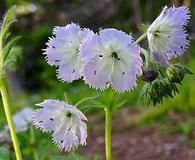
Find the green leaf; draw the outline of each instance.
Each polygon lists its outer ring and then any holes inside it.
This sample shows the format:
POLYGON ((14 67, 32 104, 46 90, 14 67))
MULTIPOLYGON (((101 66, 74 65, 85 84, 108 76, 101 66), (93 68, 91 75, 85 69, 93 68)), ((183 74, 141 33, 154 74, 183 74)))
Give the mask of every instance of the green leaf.
POLYGON ((85 98, 76 103, 75 106, 81 110, 82 112, 86 112, 90 111, 94 109, 100 108, 104 108, 104 105, 100 102, 97 100, 95 100, 99 97, 89 97, 85 98))
POLYGON ((113 110, 115 110, 123 106, 127 101, 128 100, 123 100, 119 102, 114 104, 112 107, 113 110))
POLYGON ((6 27, 5 26, 6 24, 7 26, 7 24, 11 19, 15 19, 15 17, 16 5, 12 7, 6 12, 6 13, 3 20, 2 28, 6 27))
POLYGON ((9 150, 3 147, 0 147, 0 160, 10 160, 10 157, 9 150))
POLYGON ((4 49, 4 58, 6 61, 6 59, 14 45, 16 44, 21 37, 22 36, 19 36, 15 37, 9 41, 6 45, 4 49))
POLYGON ((149 27, 149 25, 144 23, 142 23, 142 27, 143 31, 145 31, 146 32, 149 27))
POLYGON ((154 106, 159 103, 162 103, 164 98, 174 98, 174 96, 178 93, 179 93, 177 86, 173 83, 168 80, 167 78, 162 78, 164 79, 157 79, 154 81, 150 83, 146 83, 143 88, 141 92, 139 97, 139 101, 142 101, 148 105, 151 104, 154 106))
POLYGON ((192 72, 186 67, 183 68, 183 69, 186 74, 193 74, 193 72, 192 72))
POLYGON ((174 64, 174 66, 177 66, 181 68, 185 73, 186 74, 193 74, 193 72, 190 72, 192 71, 185 66, 180 64, 174 64))
POLYGON ((6 24, 4 28, 3 27, 1 31, 2 35, 1 36, 2 42, 5 42, 7 37, 8 37, 9 33, 9 31, 10 27, 17 21, 14 19, 12 20, 11 20, 6 24))
POLYGON ((18 46, 16 46, 11 49, 9 54, 8 57, 7 57, 4 65, 7 66, 8 66, 13 70, 15 70, 17 68, 17 64, 16 63, 19 58, 20 60, 20 58, 22 54, 22 47, 18 46))

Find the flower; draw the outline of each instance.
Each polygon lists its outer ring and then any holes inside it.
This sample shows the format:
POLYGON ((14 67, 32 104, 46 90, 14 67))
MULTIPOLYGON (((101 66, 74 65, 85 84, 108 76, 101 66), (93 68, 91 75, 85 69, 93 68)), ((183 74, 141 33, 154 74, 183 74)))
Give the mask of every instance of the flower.
POLYGON ((172 57, 176 57, 184 53, 184 52, 187 48, 189 45, 189 38, 184 28, 187 24, 190 17, 189 13, 189 9, 183 6, 177 8, 173 6, 174 7, 167 8, 166 6, 158 17, 151 25, 148 29, 147 31, 147 35, 149 43, 149 45, 152 55, 158 60, 160 64, 167 65, 169 64, 168 60, 172 57))
POLYGON ((42 130, 46 132, 53 131, 52 137, 54 142, 61 150, 65 149, 65 151, 67 151, 74 147, 77 147, 79 144, 84 145, 86 144, 87 132, 87 127, 86 125, 87 119, 83 113, 74 106, 68 104, 63 101, 55 100, 46 100, 43 102, 36 105, 44 107, 40 109, 39 109, 34 112, 33 120, 34 124, 37 128, 41 128, 42 130))
POLYGON ((0 143, 2 143, 6 141, 11 141, 10 134, 9 133, 9 129, 8 125, 5 125, 3 129, 3 130, 0 131, 0 143))
POLYGON ((14 127, 15 125, 16 132, 24 132, 28 130, 32 121, 33 109, 28 107, 25 107, 25 108, 21 110, 22 111, 16 113, 13 117, 14 127))
POLYGON ((83 64, 82 63, 78 56, 79 52, 79 49, 81 44, 84 39, 93 34, 93 32, 88 29, 82 29, 77 25, 73 23, 69 24, 64 27, 60 27, 58 26, 54 28, 53 33, 56 36, 49 39, 49 43, 48 41, 47 43, 48 48, 44 49, 44 53, 49 64, 53 65, 58 67, 58 78, 64 81, 66 81, 71 82, 71 81, 79 79, 81 76, 81 69, 83 64))
POLYGON ((81 59, 85 62, 83 69, 83 74, 85 82, 95 88, 103 89, 108 87, 110 82, 114 88, 121 92, 132 89, 136 84, 136 76, 141 74, 141 70, 142 60, 140 56, 140 50, 139 46, 135 45, 131 36, 121 31, 114 29, 105 29, 101 31, 99 35, 94 35, 89 38, 81 45, 80 54, 81 59))

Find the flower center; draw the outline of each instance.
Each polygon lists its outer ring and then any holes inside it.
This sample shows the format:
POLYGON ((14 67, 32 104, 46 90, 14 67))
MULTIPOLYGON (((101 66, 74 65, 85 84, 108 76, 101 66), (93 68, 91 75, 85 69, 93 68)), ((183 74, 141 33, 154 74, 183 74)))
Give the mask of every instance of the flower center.
POLYGON ((154 36, 158 36, 159 34, 159 30, 155 30, 157 31, 154 31, 154 36))
POLYGON ((71 117, 72 115, 69 111, 66 115, 67 117, 71 117))
POLYGON ((117 53, 116 52, 112 52, 111 56, 118 60, 120 60, 120 59, 117 53))

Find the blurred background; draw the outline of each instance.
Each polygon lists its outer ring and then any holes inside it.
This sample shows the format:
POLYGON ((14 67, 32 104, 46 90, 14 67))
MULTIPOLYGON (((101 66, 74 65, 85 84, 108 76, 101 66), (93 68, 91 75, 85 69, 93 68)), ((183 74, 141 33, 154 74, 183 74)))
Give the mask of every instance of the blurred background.
MULTIPOLYGON (((49 66, 44 58, 42 49, 46 48, 45 44, 50 36, 52 36, 52 30, 54 26, 63 26, 71 22, 79 23, 83 27, 87 27, 96 31, 102 28, 113 27, 129 33, 133 32, 133 36, 136 40, 142 33, 142 23, 152 23, 165 5, 170 6, 174 5, 179 6, 184 5, 190 8, 191 14, 191 19, 187 29, 190 34, 191 40, 191 45, 188 51, 177 61, 187 65, 195 74, 195 0, 97 0, 0 0, 0 17, 2 17, 8 8, 18 3, 17 15, 18 22, 14 26, 12 31, 13 35, 21 35, 22 37, 14 50, 17 60, 17 64, 7 69, 9 94, 10 94, 13 114, 25 107, 30 107, 36 109, 35 104, 47 99, 57 99, 64 100, 66 91, 69 101, 73 104, 83 98, 90 96, 94 96, 96 92, 88 87, 82 80, 76 81, 72 83, 63 83, 57 80, 55 72, 56 68, 49 66)), ((182 84, 178 86, 180 93, 172 99, 165 99, 163 104, 156 106, 148 106, 138 103, 138 97, 143 84, 140 83, 134 91, 128 93, 124 93, 123 96, 127 101, 124 106, 114 113, 112 142, 113 154, 113 160, 195 160, 195 154, 195 75, 190 76, 186 76, 182 84)), ((87 146, 81 147, 73 152, 69 153, 60 152, 49 137, 49 135, 36 130, 31 127, 27 132, 18 133, 21 144, 22 153, 27 160, 39 160, 60 159, 59 155, 64 156, 79 154, 84 159, 104 160, 104 111, 98 110, 95 112, 89 112, 85 114, 89 117, 87 146)), ((9 159, 13 159, 12 153, 13 149, 9 137, 6 138, 0 135, 0 148, 4 154, 0 156, 0 160, 9 159)), ((5 130, 6 121, 1 101, 0 106, 0 130, 5 130)))

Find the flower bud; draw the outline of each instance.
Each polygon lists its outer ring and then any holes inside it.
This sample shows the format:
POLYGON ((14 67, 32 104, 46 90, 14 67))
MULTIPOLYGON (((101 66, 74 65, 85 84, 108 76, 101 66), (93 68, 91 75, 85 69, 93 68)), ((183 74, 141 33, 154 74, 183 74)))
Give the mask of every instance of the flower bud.
POLYGON ((171 65, 173 66, 168 67, 166 72, 170 81, 174 83, 180 83, 183 79, 185 75, 185 73, 183 69, 179 66, 171 65))
POLYGON ((155 80, 157 78, 158 74, 158 73, 155 69, 151 68, 143 68, 142 73, 141 79, 147 82, 151 82, 155 80))

